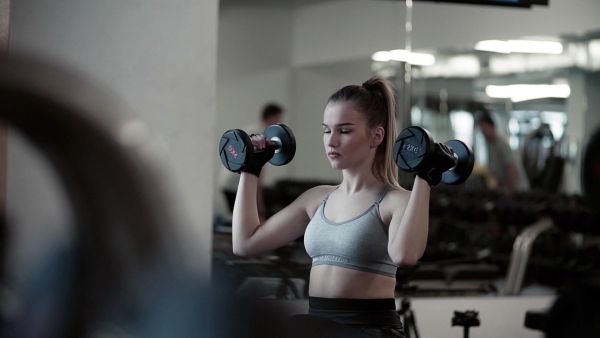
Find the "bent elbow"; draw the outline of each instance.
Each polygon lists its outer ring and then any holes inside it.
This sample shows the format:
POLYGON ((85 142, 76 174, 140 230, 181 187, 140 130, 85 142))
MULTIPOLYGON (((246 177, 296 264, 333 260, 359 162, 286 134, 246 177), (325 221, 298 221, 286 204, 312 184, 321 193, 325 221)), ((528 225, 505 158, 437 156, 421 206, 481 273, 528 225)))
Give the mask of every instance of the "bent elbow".
POLYGON ((247 257, 248 255, 242 250, 234 248, 233 250, 233 254, 240 257, 247 257))
POLYGON ((420 259, 422 255, 418 255, 414 253, 400 253, 402 254, 397 254, 391 257, 394 263, 395 264, 399 266, 412 266, 416 265, 419 259, 420 259))
POLYGON ((233 249, 233 254, 240 257, 246 257, 251 256, 251 254, 248 249, 243 246, 239 245, 234 245, 232 249, 233 249))
POLYGON ((413 266, 417 264, 418 260, 418 259, 407 258, 403 258, 395 262, 398 266, 413 266))

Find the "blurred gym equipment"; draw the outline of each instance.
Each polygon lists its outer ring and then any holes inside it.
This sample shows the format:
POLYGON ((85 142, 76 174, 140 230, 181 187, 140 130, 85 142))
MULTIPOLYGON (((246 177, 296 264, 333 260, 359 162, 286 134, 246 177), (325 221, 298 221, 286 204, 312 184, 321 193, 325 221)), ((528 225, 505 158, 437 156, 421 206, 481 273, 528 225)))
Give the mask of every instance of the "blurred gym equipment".
MULTIPOLYGON (((57 294, 58 302, 51 304, 37 303, 34 294, 25 294, 22 308, 14 317, 2 318, 0 332, 3 337, 72 337, 95 336, 160 337, 197 337, 200 332, 210 332, 207 308, 209 303, 201 276, 196 276, 184 266, 181 245, 182 223, 174 211, 175 204, 155 136, 143 122, 128 114, 106 91, 67 69, 42 63, 32 58, 0 58, 0 118, 28 138, 52 164, 65 187, 76 219, 76 245, 61 266, 67 265, 66 270, 53 272, 62 274, 63 286, 36 284, 35 294, 57 294), (52 314, 52 321, 42 316, 52 314)), ((31 271, 30 276, 40 275, 53 267, 47 265, 43 271, 31 271)))
MULTIPOLYGON (((547 338, 562 337, 572 337, 591 338, 600 336, 600 325, 597 320, 600 312, 596 302, 600 294, 600 275, 593 264, 578 270, 578 278, 569 281, 561 290, 558 297, 550 309, 541 311, 533 310, 527 312, 525 318, 525 327, 545 332, 547 338)), ((599 231, 597 227, 600 219, 600 157, 598 151, 600 144, 600 128, 597 128, 590 138, 584 150, 581 177, 581 184, 584 191, 584 200, 573 203, 562 203, 563 207, 556 212, 554 218, 556 224, 571 224, 570 230, 586 234, 597 235, 599 231)), ((597 262, 598 249, 593 247, 585 253, 597 262)))
POLYGON ((463 338, 469 338, 469 328, 475 326, 475 327, 480 325, 480 321, 478 318, 478 312, 473 310, 463 312, 455 311, 452 320, 452 326, 463 326, 463 338))

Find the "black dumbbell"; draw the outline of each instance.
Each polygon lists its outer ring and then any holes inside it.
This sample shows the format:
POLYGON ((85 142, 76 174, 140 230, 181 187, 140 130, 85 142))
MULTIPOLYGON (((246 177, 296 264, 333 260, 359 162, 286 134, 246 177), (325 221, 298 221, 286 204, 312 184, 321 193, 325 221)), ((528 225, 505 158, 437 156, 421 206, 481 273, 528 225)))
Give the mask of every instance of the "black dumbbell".
MULTIPOLYGON (((417 172, 421 169, 430 165, 431 157, 435 148, 435 143, 431 135, 426 129, 416 126, 405 128, 396 139, 394 147, 395 160, 400 169, 406 172, 417 172)), ((443 173, 441 182, 450 185, 457 185, 463 183, 470 175, 474 166, 474 157, 472 149, 460 140, 451 140, 443 143, 454 152, 455 163, 453 167, 443 173)))
MULTIPOLYGON (((221 161, 226 168, 233 172, 239 172, 243 171, 245 165, 253 159, 255 153, 265 150, 255 150, 250 138, 246 132, 240 129, 232 129, 225 132, 222 136, 219 145, 219 152, 221 161)), ((293 159, 296 149, 296 145, 295 138, 290 128, 283 124, 275 124, 267 127, 263 133, 267 140, 271 141, 275 144, 267 145, 267 148, 275 148, 275 152, 269 163, 278 166, 284 165, 288 163, 293 159)))

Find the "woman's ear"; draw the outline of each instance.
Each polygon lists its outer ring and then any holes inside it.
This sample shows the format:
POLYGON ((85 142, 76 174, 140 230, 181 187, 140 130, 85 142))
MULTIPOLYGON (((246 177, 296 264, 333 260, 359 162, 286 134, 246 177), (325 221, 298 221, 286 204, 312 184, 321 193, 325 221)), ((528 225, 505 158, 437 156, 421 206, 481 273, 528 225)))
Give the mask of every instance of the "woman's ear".
POLYGON ((381 144, 383 140, 385 135, 385 131, 383 127, 379 126, 379 127, 374 128, 371 135, 371 147, 377 147, 381 144))

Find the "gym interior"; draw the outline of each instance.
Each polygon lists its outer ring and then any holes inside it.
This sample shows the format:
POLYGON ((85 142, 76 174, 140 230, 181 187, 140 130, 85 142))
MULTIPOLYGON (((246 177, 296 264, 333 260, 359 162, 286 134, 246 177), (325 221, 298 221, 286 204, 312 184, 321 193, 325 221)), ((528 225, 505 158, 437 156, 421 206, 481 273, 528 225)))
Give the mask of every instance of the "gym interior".
MULTIPOLYGON (((460 185, 439 184, 431 192, 429 237, 425 253, 416 265, 398 268, 395 300, 408 337, 598 337, 599 309, 591 304, 599 292, 600 115, 595 111, 600 104, 600 2, 584 0, 439 0, 172 0, 82 1, 0 0, 0 115, 5 124, 0 131, 0 207, 2 211, 0 289, 0 332, 7 337, 277 337, 282 320, 308 310, 307 287, 311 264, 301 238, 276 251, 245 258, 234 255, 231 246, 232 197, 224 192, 223 182, 235 174, 226 170, 219 159, 218 142, 225 131, 256 123, 264 103, 275 102, 284 107, 283 122, 293 131, 296 151, 292 161, 281 167, 267 164, 263 183, 267 217, 282 209, 308 188, 323 184, 339 185, 341 174, 331 168, 323 150, 321 121, 328 96, 345 84, 360 84, 375 74, 391 80, 397 89, 397 130, 416 125, 428 130, 437 143, 458 138, 472 149, 475 167, 460 185), (475 119, 483 111, 492 116, 498 135, 510 145, 522 183, 511 192, 501 189, 490 171, 486 140, 475 119)), ((415 175, 400 173, 400 184, 410 191, 415 175)))

